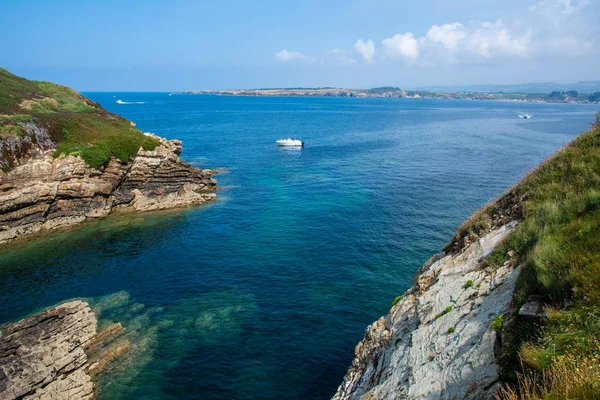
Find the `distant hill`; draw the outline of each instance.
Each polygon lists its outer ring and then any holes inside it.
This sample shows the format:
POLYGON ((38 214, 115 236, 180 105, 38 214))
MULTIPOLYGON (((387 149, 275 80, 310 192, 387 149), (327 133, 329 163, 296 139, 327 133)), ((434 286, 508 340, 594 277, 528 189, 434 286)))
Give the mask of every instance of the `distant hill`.
POLYGON ((576 91, 580 93, 592 93, 600 91, 600 81, 581 81, 574 83, 569 83, 565 84, 550 82, 529 83, 519 84, 508 84, 504 85, 500 84, 463 85, 441 86, 430 86, 417 88, 418 90, 433 91, 456 92, 482 92, 505 93, 545 94, 555 91, 559 91, 563 92, 570 91, 576 91))

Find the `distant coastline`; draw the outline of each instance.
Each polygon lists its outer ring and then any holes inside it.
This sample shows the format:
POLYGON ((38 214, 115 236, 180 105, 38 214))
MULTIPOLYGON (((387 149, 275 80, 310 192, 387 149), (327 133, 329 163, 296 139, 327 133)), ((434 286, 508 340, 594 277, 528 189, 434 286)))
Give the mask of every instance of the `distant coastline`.
POLYGON ((543 93, 538 94, 522 93, 478 92, 465 92, 413 90, 404 90, 394 87, 387 87, 368 89, 350 89, 326 87, 324 88, 292 88, 270 89, 242 89, 220 90, 194 90, 172 93, 176 94, 191 94, 229 96, 294 97, 344 97, 367 98, 393 98, 428 99, 476 100, 535 102, 568 103, 600 103, 600 92, 588 93, 580 93, 574 91, 543 93))

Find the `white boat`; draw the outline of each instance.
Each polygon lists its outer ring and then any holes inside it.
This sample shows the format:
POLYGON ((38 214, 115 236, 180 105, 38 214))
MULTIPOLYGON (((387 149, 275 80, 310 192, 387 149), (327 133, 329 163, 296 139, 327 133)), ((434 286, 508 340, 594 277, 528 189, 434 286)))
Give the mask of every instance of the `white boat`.
POLYGON ((304 146, 304 142, 301 140, 288 138, 286 139, 280 139, 276 140, 276 144, 279 146, 291 146, 296 147, 300 146, 300 147, 304 146))
POLYGON ((532 116, 528 114, 519 114, 519 118, 526 119, 530 119, 532 116))
POLYGON ((119 99, 115 101, 117 102, 115 103, 120 104, 126 104, 126 103, 119 99))

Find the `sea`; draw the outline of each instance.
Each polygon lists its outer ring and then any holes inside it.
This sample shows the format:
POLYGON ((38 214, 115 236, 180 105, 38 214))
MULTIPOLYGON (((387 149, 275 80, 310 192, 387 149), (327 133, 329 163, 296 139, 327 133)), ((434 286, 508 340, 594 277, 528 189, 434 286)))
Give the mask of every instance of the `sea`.
POLYGON ((115 215, 65 231, 56 232, 0 247, 0 323, 16 320, 68 299, 85 298, 98 314, 101 327, 120 321, 132 346, 130 352, 99 378, 99 399, 328 399, 334 394, 353 358, 355 345, 362 339, 366 327, 388 311, 394 298, 409 288, 418 268, 445 245, 461 222, 591 125, 600 105, 386 98, 295 97, 247 97, 153 93, 85 93, 108 110, 134 121, 141 130, 183 142, 182 159, 201 168, 219 169, 217 199, 211 204, 165 212, 115 215), (274 140, 291 137, 304 140, 303 148, 278 148, 274 140), (532 114, 531 120, 518 118, 523 113, 532 114))

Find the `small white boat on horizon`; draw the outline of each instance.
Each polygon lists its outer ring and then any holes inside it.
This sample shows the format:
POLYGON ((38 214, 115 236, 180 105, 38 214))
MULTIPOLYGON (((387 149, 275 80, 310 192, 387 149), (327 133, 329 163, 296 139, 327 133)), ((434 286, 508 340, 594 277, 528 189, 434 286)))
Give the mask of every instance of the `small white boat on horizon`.
POLYGON ((279 146, 283 146, 300 147, 304 146, 304 142, 301 140, 288 138, 286 139, 280 139, 276 140, 276 144, 279 146))
POLYGON ((519 114, 519 118, 525 119, 529 119, 533 117, 529 114, 519 114))
POLYGON ((126 103, 119 99, 115 101, 117 102, 115 103, 120 104, 126 104, 126 103))

